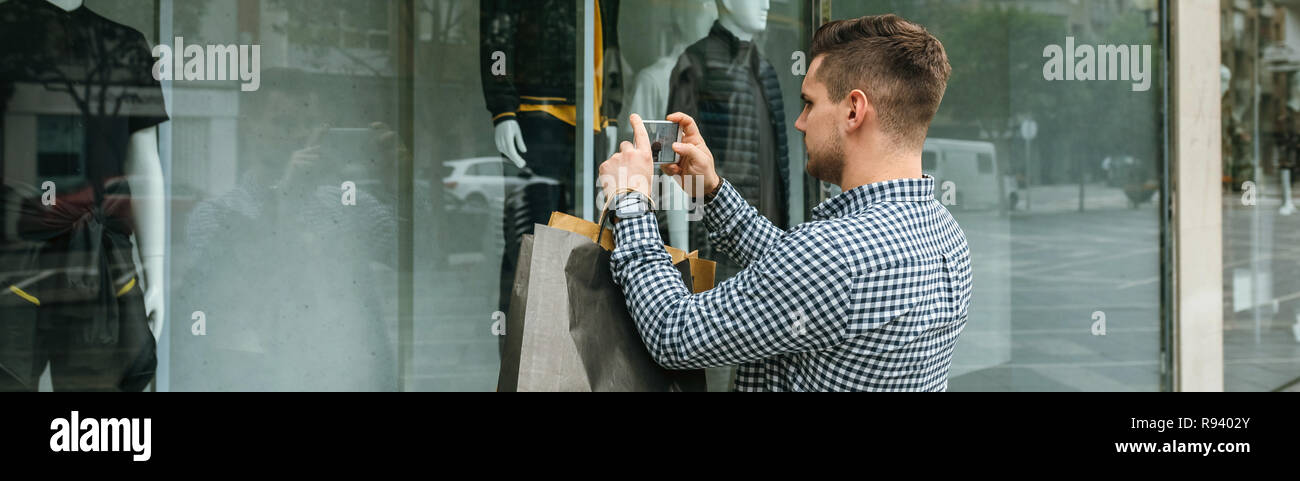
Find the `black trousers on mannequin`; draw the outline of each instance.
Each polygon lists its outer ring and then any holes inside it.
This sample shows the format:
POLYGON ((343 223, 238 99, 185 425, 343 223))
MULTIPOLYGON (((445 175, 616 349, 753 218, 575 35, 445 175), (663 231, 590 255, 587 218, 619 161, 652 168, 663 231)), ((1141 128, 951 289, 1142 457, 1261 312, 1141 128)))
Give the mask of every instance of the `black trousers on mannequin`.
POLYGON ((0 392, 37 391, 39 379, 47 364, 50 368, 53 391, 78 391, 141 392, 153 380, 157 363, 155 341, 149 328, 142 295, 137 287, 123 296, 116 299, 121 317, 118 328, 117 342, 113 344, 98 344, 81 339, 88 319, 83 315, 85 306, 51 304, 42 306, 7 303, 0 310, 5 325, 0 333, 0 349, 4 350, 0 368, 0 392))

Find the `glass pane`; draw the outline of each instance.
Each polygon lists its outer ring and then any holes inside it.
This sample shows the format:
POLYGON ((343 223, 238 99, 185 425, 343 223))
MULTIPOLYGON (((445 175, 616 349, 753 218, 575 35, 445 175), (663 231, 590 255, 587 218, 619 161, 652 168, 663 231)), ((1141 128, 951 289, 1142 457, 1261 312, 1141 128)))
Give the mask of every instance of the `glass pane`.
POLYGON ((1295 206, 1296 159, 1300 149, 1298 114, 1300 106, 1300 8, 1287 2, 1222 0, 1221 42, 1223 95, 1222 113, 1223 131, 1224 364, 1225 388, 1230 391, 1267 391, 1293 388, 1300 377, 1300 259, 1294 247, 1300 242, 1300 219, 1295 206))
MULTIPOLYGON (((55 376, 31 346, 0 345, 3 366, 22 364, 6 389, 145 389, 149 370, 131 363, 153 358, 150 322, 167 325, 156 347, 159 390, 493 390, 500 367, 502 335, 521 239, 556 211, 583 215, 598 165, 629 132, 626 119, 633 112, 652 120, 683 110, 699 119, 723 173, 753 205, 781 226, 797 225, 828 192, 804 175, 805 151, 796 129, 802 73, 796 58, 809 47, 812 1, 756 1, 762 8, 727 13, 713 0, 502 0, 242 0, 234 2, 87 0, 86 10, 113 21, 132 42, 118 58, 110 93, 140 104, 109 116, 96 115, 66 93, 33 90, 32 81, 0 82, 4 103, 2 247, 5 319, 47 322, 31 305, 71 305, 58 321, 100 335, 120 327, 113 363, 137 370, 130 384, 106 386, 94 374, 55 376), (87 248, 50 252, 42 231, 23 230, 56 209, 41 204, 48 182, 64 207, 88 209, 100 221, 132 220, 94 264, 87 248), (126 145, 153 128, 161 170, 126 145), (152 78, 154 45, 171 52, 160 82, 152 78)), ((1161 388, 1160 217, 1164 163, 1158 1, 833 1, 833 18, 894 12, 928 26, 946 44, 955 72, 922 159, 971 242, 976 277, 973 316, 957 350, 950 387, 960 390, 1156 390, 1161 388), (1098 80, 1047 80, 1044 53, 1052 48, 1115 62, 1073 62, 1070 73, 1098 80)), ((1289 167, 1286 115, 1292 109, 1289 91, 1298 82, 1276 46, 1294 21, 1286 4, 1225 2, 1225 67, 1235 73, 1224 128, 1243 140, 1225 143, 1230 205, 1249 179, 1262 209, 1225 209, 1225 238, 1234 307, 1227 325, 1230 388, 1235 366, 1266 369, 1236 376, 1260 386, 1278 385, 1297 359, 1285 340, 1295 301, 1285 263, 1288 229, 1282 187, 1289 167)), ((708 245, 700 223, 673 209, 657 214, 667 242, 720 262, 718 282, 735 273, 736 264, 708 245)), ((24 5, 42 18, 66 19, 42 0, 0 0, 0 14, 24 5)), ((728 389, 731 370, 710 370, 710 389, 728 389)))
POLYGON ((931 0, 927 1, 833 1, 834 19, 893 12, 925 26, 943 42, 954 70, 942 106, 930 130, 923 158, 925 171, 936 178, 937 196, 957 218, 970 243, 974 281, 971 317, 955 352, 949 387, 954 390, 1008 390, 1063 391, 1094 390, 1149 391, 1162 389, 1160 186, 1163 152, 1161 113, 1163 53, 1155 1, 1128 0, 1112 2, 931 0), (1069 64, 1086 80, 1048 80, 1045 70, 1049 45, 1079 56, 1069 64), (1123 53, 1114 65, 1095 61, 1123 53))
POLYGON ((434 208, 415 214, 414 310, 415 314, 413 376, 408 389, 422 391, 492 391, 497 387, 505 320, 521 242, 537 222, 545 225, 553 211, 580 215, 575 184, 583 174, 577 166, 579 141, 576 115, 583 95, 577 76, 582 15, 577 1, 415 0, 416 10, 424 20, 415 47, 414 79, 415 147, 417 182, 446 165, 452 174, 433 184, 442 187, 427 194, 434 208), (516 157, 525 167, 518 166, 510 157, 516 157))
MULTIPOLYGON (((657 0, 622 3, 620 37, 628 81, 620 120, 635 112, 645 119, 662 120, 672 112, 684 112, 696 119, 715 159, 719 174, 729 180, 762 214, 784 229, 804 219, 804 151, 794 124, 798 116, 799 90, 802 80, 790 66, 793 52, 806 50, 809 31, 808 7, 805 2, 755 1, 751 7, 729 12, 713 0, 657 0)), ((700 257, 718 262, 717 283, 728 279, 740 270, 739 264, 709 244, 704 222, 692 220, 687 208, 658 211, 661 234, 668 244, 691 251, 699 250, 700 257)), ((710 390, 730 389, 731 369, 718 368, 709 371, 710 390)), ((675 183, 665 182, 664 189, 685 208, 685 194, 675 183)), ((623 141, 632 138, 627 128, 619 131, 623 141)))
MULTIPOLYGON (((397 49, 386 44, 372 49, 339 35, 339 18, 394 16, 387 1, 320 1, 266 0, 233 2, 172 2, 171 16, 162 20, 165 33, 207 53, 224 45, 260 45, 260 85, 246 92, 247 81, 206 77, 204 81, 172 80, 170 153, 171 286, 170 389, 179 391, 268 390, 399 390, 398 303, 399 167, 410 155, 400 136, 397 49)), ((255 54, 241 46, 238 56, 255 54)), ((385 31, 389 22, 372 26, 385 31)))

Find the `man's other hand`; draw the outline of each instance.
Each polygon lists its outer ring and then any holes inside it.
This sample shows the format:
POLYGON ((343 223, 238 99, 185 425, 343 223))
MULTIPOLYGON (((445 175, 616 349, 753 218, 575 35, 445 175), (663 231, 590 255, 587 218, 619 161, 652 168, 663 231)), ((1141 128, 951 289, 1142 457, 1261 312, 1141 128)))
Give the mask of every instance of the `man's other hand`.
POLYGON ((673 150, 680 155, 680 162, 676 164, 664 165, 662 169, 664 173, 673 177, 690 197, 698 199, 717 190, 723 180, 716 173, 713 156, 706 144, 694 119, 684 113, 678 112, 668 116, 667 120, 677 123, 683 130, 682 142, 673 143, 673 150))

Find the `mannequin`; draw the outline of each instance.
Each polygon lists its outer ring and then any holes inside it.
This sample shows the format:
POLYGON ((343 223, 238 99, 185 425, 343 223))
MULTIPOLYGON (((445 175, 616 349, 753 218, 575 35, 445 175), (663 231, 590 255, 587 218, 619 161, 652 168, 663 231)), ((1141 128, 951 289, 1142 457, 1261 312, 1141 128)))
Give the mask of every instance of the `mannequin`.
MULTIPOLYGON (((631 99, 620 119, 625 119, 635 112, 648 119, 660 119, 671 113, 668 109, 670 77, 679 57, 683 54, 688 46, 707 35, 709 28, 718 18, 718 9, 713 0, 680 0, 672 4, 670 28, 665 29, 665 39, 669 42, 667 54, 637 73, 631 99)), ((690 251, 687 214, 688 200, 686 194, 676 182, 666 177, 661 177, 660 194, 661 199, 659 203, 665 217, 670 245, 690 251)), ((630 140, 630 135, 625 134, 626 140, 630 140)), ((655 24, 655 28, 664 28, 655 24)))
POLYGON ((718 0, 720 4, 719 15, 719 23, 739 39, 744 42, 752 42, 756 35, 766 30, 767 17, 770 6, 770 0, 718 0))
MULTIPOLYGON (((715 0, 719 16, 708 36, 689 46, 680 57, 671 75, 668 112, 684 112, 696 119, 714 154, 718 173, 736 187, 743 197, 781 229, 787 225, 789 198, 789 169, 784 107, 780 83, 774 67, 761 56, 756 43, 766 28, 770 0, 715 0)), ((701 251, 701 256, 719 261, 718 280, 724 280, 741 268, 722 253, 713 251, 701 222, 689 226, 690 249, 701 251)))
POLYGON ((158 154, 157 125, 168 120, 161 85, 152 77, 151 45, 143 34, 84 7, 82 0, 10 0, 0 5, 0 127, 6 147, 2 160, 4 226, 0 243, 15 253, 0 260, 0 315, 7 327, 0 335, 0 391, 37 389, 37 381, 48 366, 53 390, 142 391, 152 382, 157 365, 156 348, 164 324, 163 257, 166 216, 162 169, 158 154))
MULTIPOLYGON (((683 54, 687 47, 707 35, 710 27, 718 18, 718 9, 714 0, 679 0, 672 4, 671 22, 664 34, 665 40, 669 42, 666 55, 661 57, 652 64, 638 71, 635 78, 634 89, 626 109, 619 119, 627 119, 631 113, 637 113, 646 119, 661 119, 672 112, 667 112, 669 98, 670 76, 679 57, 683 54)), ((660 24, 655 28, 664 28, 660 24)))
MULTIPOLYGON (((523 155, 529 153, 523 130, 517 119, 508 118, 495 119, 494 134, 494 143, 498 151, 520 169, 527 168, 528 164, 523 155)), ((614 40, 610 33, 614 31, 612 27, 617 17, 617 1, 606 0, 599 2, 604 22, 608 22, 603 29, 606 36, 603 46, 607 52, 612 50, 615 54, 602 59, 605 65, 614 67, 611 71, 616 72, 618 58, 614 40)), ((617 125, 601 125, 599 129, 605 137, 606 150, 611 154, 617 137, 617 125)), ((483 22, 491 22, 494 16, 514 16, 499 7, 495 9, 483 9, 483 22)), ((520 18, 511 18, 509 22, 520 22, 527 21, 520 18)), ((608 76, 609 72, 600 72, 608 76)), ((598 124, 605 123, 598 119, 598 124)), ((483 74, 489 75, 490 71, 483 74)))
MULTIPOLYGON (((575 163, 578 141, 578 109, 581 103, 576 74, 579 60, 575 54, 579 41, 577 4, 571 0, 481 0, 480 4, 480 75, 486 106, 492 117, 494 145, 504 158, 523 170, 522 174, 528 181, 522 187, 505 192, 502 227, 505 246, 502 259, 498 308, 507 312, 519 242, 538 223, 545 224, 553 211, 575 212, 575 163)), ((612 147, 617 115, 621 108, 621 59, 617 47, 617 22, 620 0, 598 0, 594 23, 595 70, 592 74, 596 109, 583 117, 594 118, 595 142, 592 157, 602 161, 612 147)))
MULTIPOLYGON (((162 285, 164 267, 165 221, 165 193, 162 169, 158 151, 156 127, 151 127, 134 133, 130 140, 125 171, 133 191, 132 208, 135 225, 136 242, 143 262, 146 313, 150 318, 150 328, 156 341, 160 338, 166 313, 162 285)), ((84 0, 46 0, 62 9, 70 12, 83 7, 84 0)))

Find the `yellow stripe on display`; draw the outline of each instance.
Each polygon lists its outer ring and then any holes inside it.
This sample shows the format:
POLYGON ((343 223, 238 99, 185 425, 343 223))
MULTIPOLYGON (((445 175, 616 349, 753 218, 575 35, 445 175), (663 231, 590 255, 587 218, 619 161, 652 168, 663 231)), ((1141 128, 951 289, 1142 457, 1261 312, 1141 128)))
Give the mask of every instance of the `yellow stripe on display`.
POLYGON ((20 297, 37 306, 41 305, 40 301, 35 297, 27 293, 21 289, 16 286, 10 286, 9 290, 20 297))
POLYGON ((124 295, 130 291, 136 284, 136 278, 133 277, 126 285, 117 292, 116 297, 120 297, 124 295))

